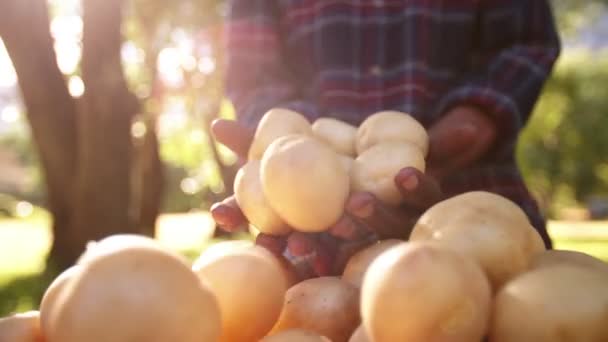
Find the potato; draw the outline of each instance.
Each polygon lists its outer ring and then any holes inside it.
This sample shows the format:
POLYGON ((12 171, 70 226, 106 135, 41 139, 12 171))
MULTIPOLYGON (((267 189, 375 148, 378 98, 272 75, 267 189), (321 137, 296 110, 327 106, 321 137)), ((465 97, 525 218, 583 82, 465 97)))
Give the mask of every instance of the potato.
POLYGON ((192 268, 204 282, 208 284, 218 299, 222 320, 222 334, 219 341, 230 342, 242 342, 256 341, 265 336, 271 329, 279 316, 283 302, 283 298, 287 288, 287 279, 281 265, 271 253, 259 246, 254 246, 247 248, 236 248, 225 253, 220 252, 205 256, 205 252, 192 268))
POLYGON ((321 336, 311 332, 299 329, 293 329, 280 332, 276 334, 265 337, 259 342, 333 342, 323 336, 321 336))
POLYGON ((371 342, 363 326, 364 325, 360 325, 355 331, 351 337, 348 342, 371 342))
POLYGON ((378 342, 411 341, 480 341, 486 330, 490 311, 491 291, 489 283, 478 264, 468 257, 434 243, 420 242, 414 243, 405 242, 384 252, 373 261, 365 275, 361 292, 361 309, 363 325, 371 340, 378 342))
POLYGON ((403 142, 384 142, 375 145, 365 151, 356 158, 351 170, 352 184, 353 191, 363 191, 372 193, 380 200, 386 204, 396 206, 402 203, 402 196, 395 182, 395 177, 400 170, 405 167, 413 167, 423 172, 425 171, 425 162, 424 157, 418 148, 411 144, 403 142))
POLYGON ((544 342, 567 341, 608 341, 608 278, 605 273, 582 266, 569 264, 541 268, 522 274, 505 285, 496 296, 490 335, 490 342, 544 342))
POLYGON ((347 173, 350 175, 352 168, 354 164, 355 159, 351 157, 343 155, 338 155, 339 159, 347 173))
POLYGON ((521 208, 506 198, 492 193, 480 191, 474 191, 452 197, 437 204, 428 209, 419 219, 410 236, 410 241, 431 240, 437 241, 448 247, 473 257, 479 262, 489 278, 495 291, 506 282, 529 268, 532 260, 545 250, 541 237, 531 225, 527 217, 521 208))
POLYGON ((193 273, 185 259, 178 255, 152 245, 147 246, 143 244, 118 248, 89 259, 79 272, 73 276, 59 293, 49 315, 48 329, 44 331, 48 342, 146 341, 150 342, 183 341, 216 341, 220 334, 220 313, 216 298, 206 285, 193 273))
POLYGON ((405 142, 410 143, 419 148, 423 156, 426 156, 428 152, 429 138, 425 129, 418 121, 408 114, 396 111, 381 111, 370 116, 362 122, 358 129, 356 139, 356 148, 358 156, 368 149, 380 143, 393 142, 405 142))
POLYGON ((29 311, 23 313, 15 314, 11 316, 3 318, 0 318, 0 342, 44 342, 44 339, 40 329, 39 312, 37 311, 29 311))
POLYGON ((290 288, 285 295, 283 308, 280 317, 271 332, 275 333, 293 329, 302 329, 327 337, 333 342, 347 342, 352 333, 360 323, 359 312, 359 291, 353 286, 335 277, 321 277, 306 280, 290 288))
POLYGON ((61 292, 72 279, 79 273, 83 266, 80 265, 74 265, 64 271, 56 277, 46 290, 40 304, 40 324, 43 332, 49 330, 49 316, 61 292))
POLYGON ((569 265, 581 267, 587 267, 591 269, 596 270, 599 272, 608 272, 608 263, 592 256, 578 251, 562 250, 547 250, 542 253, 532 261, 531 270, 560 265, 569 265))
POLYGON ((321 141, 325 142, 337 152, 343 155, 354 157, 356 155, 355 140, 356 142, 357 127, 351 125, 345 122, 331 118, 318 118, 312 125, 312 131, 314 136, 321 141))
POLYGON ((98 241, 91 241, 88 243, 84 252, 79 258, 75 264, 80 265, 85 264, 95 258, 106 254, 110 254, 125 247, 142 245, 145 246, 158 247, 158 242, 152 238, 146 236, 135 234, 114 234, 101 239, 98 241))
POLYGON ((390 248, 402 243, 403 241, 395 239, 387 239, 374 244, 358 252, 350 258, 346 265, 342 275, 342 279, 360 289, 365 273, 369 266, 377 257, 390 248))
POLYGON ((350 192, 349 175, 341 163, 337 154, 324 144, 317 141, 313 138, 301 135, 290 135, 275 140, 268 148, 261 161, 261 176, 263 189, 269 204, 294 230, 305 232, 319 232, 327 230, 330 226, 337 222, 343 213, 345 203, 350 192))
POLYGON ((258 124, 253 140, 248 153, 248 160, 260 160, 268 146, 275 140, 280 137, 292 134, 299 134, 312 136, 312 130, 310 122, 301 114, 291 110, 280 108, 275 108, 266 112, 258 124))
POLYGON ((254 225, 260 232, 272 235, 284 235, 289 233, 291 229, 275 211, 270 206, 263 191, 260 172, 260 162, 257 160, 251 160, 241 168, 236 175, 234 182, 234 191, 236 200, 239 206, 250 223, 254 225))

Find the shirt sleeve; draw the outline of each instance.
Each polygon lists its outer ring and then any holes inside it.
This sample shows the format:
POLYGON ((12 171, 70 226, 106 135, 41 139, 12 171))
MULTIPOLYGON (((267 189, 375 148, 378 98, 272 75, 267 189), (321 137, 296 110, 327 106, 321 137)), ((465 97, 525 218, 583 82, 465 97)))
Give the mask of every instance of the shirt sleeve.
POLYGON ((254 128, 262 117, 269 109, 279 107, 293 110, 302 114, 312 121, 320 115, 317 106, 310 101, 306 101, 301 95, 296 81, 290 73, 282 52, 283 48, 278 8, 275 1, 267 0, 230 0, 228 6, 228 14, 225 27, 226 38, 225 40, 227 57, 226 92, 235 107, 237 120, 247 126, 254 128))
POLYGON ((531 112, 560 52, 561 47, 550 6, 546 0, 519 0, 511 2, 508 8, 492 5, 501 1, 483 1, 478 24, 479 50, 476 66, 466 79, 447 92, 438 105, 437 115, 441 115, 454 106, 466 104, 476 106, 492 117, 499 129, 498 143, 513 145, 519 132, 526 123, 531 112))

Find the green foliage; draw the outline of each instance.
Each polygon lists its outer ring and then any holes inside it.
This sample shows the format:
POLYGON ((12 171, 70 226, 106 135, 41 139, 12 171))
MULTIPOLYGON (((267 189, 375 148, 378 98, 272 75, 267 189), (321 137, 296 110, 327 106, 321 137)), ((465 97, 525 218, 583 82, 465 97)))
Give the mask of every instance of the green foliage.
POLYGON ((552 211, 565 204, 580 204, 593 195, 608 194, 608 135, 605 131, 608 125, 608 54, 592 54, 588 52, 571 52, 563 55, 557 65, 552 78, 548 82, 542 96, 528 125, 521 135, 518 151, 518 159, 525 177, 532 190, 541 198, 546 208, 552 211))

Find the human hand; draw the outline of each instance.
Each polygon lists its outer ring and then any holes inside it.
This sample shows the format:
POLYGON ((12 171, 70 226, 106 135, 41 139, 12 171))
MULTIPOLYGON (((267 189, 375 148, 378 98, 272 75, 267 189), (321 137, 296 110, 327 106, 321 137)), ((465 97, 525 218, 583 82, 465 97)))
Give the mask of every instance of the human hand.
MULTIPOLYGON (((395 177, 395 183, 403 196, 403 205, 397 208, 383 204, 370 193, 353 193, 347 202, 344 214, 340 220, 325 233, 310 234, 295 232, 286 237, 277 237, 264 234, 258 235, 256 243, 265 247, 278 255, 286 255, 304 273, 308 273, 303 277, 328 275, 340 273, 349 257, 379 239, 394 238, 407 239, 412 228, 420 215, 432 205, 443 199, 439 184, 440 179, 456 170, 467 166, 479 160, 491 148, 496 136, 496 130, 491 120, 482 112, 473 107, 456 107, 450 111, 429 129, 430 147, 428 159, 428 173, 424 174, 413 168, 403 168, 395 177)), ((253 137, 253 132, 232 121, 218 120, 212 127, 216 139, 230 148, 244 159, 253 137)), ((246 219, 232 196, 222 202, 214 205, 211 210, 214 219, 226 230, 234 230, 245 225, 246 219)))

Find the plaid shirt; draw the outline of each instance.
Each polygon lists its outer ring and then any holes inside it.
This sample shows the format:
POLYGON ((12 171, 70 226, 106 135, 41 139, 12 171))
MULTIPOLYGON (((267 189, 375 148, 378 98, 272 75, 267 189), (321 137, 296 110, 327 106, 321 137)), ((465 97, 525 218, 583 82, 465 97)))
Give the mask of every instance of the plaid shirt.
POLYGON ((254 127, 262 115, 272 107, 290 108, 306 115, 311 121, 321 116, 329 116, 357 125, 374 112, 391 109, 407 112, 428 127, 452 107, 465 104, 477 106, 494 119, 500 130, 498 144, 484 160, 445 179, 442 185, 444 190, 451 195, 473 190, 483 190, 499 193, 522 206, 549 246, 544 219, 523 181, 515 162, 514 150, 519 132, 525 124, 560 51, 560 44, 548 0, 244 0, 231 0, 226 26, 228 59, 227 92, 237 111, 237 120, 254 127))

